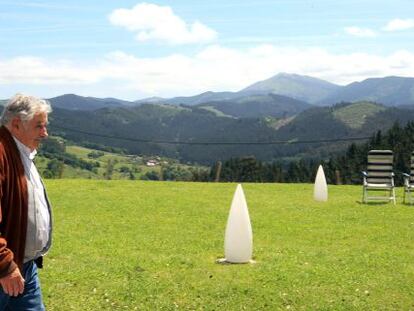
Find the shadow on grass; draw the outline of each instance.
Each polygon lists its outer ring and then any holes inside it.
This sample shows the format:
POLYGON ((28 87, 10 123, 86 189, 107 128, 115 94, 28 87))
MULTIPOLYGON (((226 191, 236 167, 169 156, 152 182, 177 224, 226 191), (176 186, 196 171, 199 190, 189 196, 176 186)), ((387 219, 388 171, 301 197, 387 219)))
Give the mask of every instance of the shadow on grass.
MULTIPOLYGON (((357 203, 360 205, 375 206, 382 205, 386 205, 392 203, 390 202, 383 201, 379 202, 365 202, 365 203, 359 200, 355 201, 357 203)), ((392 205, 394 205, 393 203, 392 205)))

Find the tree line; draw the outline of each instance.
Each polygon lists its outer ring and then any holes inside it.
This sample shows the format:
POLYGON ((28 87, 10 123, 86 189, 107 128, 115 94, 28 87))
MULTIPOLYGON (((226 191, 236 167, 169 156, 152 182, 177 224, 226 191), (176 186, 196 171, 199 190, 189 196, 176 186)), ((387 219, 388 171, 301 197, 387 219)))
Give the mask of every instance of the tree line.
POLYGON ((366 169, 368 151, 373 149, 384 150, 386 149, 394 151, 394 166, 395 180, 397 185, 401 185, 403 181, 402 174, 410 172, 410 166, 411 154, 414 149, 414 122, 409 122, 403 127, 396 123, 386 132, 378 131, 370 138, 368 142, 359 144, 353 143, 348 147, 344 153, 332 155, 326 159, 302 159, 285 163, 279 161, 275 162, 263 162, 252 156, 239 158, 232 158, 222 163, 217 161, 210 169, 209 181, 238 182, 284 182, 288 183, 295 182, 313 182, 319 165, 323 166, 328 184, 361 184, 362 180, 362 176, 361 172, 366 169))

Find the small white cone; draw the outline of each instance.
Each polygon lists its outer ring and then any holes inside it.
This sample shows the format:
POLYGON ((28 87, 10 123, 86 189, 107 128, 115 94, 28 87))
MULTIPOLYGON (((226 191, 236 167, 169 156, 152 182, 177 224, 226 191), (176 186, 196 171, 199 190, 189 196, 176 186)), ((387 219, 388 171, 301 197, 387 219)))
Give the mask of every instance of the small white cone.
POLYGON ((252 257, 253 240, 252 237, 252 230, 246 199, 241 184, 238 184, 233 198, 230 210, 225 233, 225 240, 224 244, 225 252, 225 261, 232 263, 246 263, 251 261, 252 257))
POLYGON ((314 191, 314 199, 317 201, 327 201, 328 199, 328 191, 327 184, 324 172, 322 165, 320 165, 317 172, 315 180, 314 191))

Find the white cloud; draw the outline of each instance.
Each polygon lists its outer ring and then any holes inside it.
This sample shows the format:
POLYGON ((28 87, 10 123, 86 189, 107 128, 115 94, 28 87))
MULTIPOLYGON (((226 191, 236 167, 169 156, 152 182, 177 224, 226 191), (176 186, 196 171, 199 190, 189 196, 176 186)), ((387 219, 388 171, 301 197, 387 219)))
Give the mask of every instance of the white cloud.
POLYGON ((377 35, 376 32, 370 29, 357 27, 353 26, 354 27, 347 27, 344 29, 347 34, 358 37, 374 37, 377 35))
POLYGON ((217 37, 217 33, 208 27, 197 21, 193 22, 192 24, 188 24, 178 16, 174 14, 173 10, 167 6, 160 6, 148 3, 139 3, 131 9, 117 9, 112 12, 109 17, 110 21, 113 25, 124 27, 128 30, 135 33, 137 41, 148 41, 153 40, 162 42, 166 42, 170 44, 184 44, 204 42, 210 42, 217 37))
POLYGON ((69 93, 100 97, 114 97, 133 100, 150 96, 161 96, 166 97, 192 95, 207 91, 237 91, 253 83, 270 77, 280 72, 288 72, 312 76, 340 84, 345 84, 371 77, 380 77, 392 75, 401 76, 412 76, 414 71, 414 53, 406 50, 397 51, 385 56, 365 53, 335 54, 319 48, 304 49, 281 47, 273 45, 261 45, 247 50, 238 50, 217 45, 211 45, 193 55, 172 54, 165 57, 144 58, 118 51, 112 53, 87 65, 61 60, 44 59, 29 57, 23 57, 7 59, 0 59, 0 89, 18 91, 17 86, 36 86, 37 90, 44 90, 42 96, 49 97, 69 93), (50 94, 51 88, 58 89, 61 94, 50 94))
POLYGON ((396 19, 389 21, 385 27, 382 29, 385 31, 396 31, 405 30, 409 29, 414 28, 414 19, 396 19))
POLYGON ((46 59, 28 56, 26 57, 18 57, 7 60, 0 60, 0 84, 24 83, 33 84, 75 84, 94 83, 100 79, 100 71, 98 67, 89 68, 82 66, 76 65, 66 60, 59 60, 52 62, 46 59))

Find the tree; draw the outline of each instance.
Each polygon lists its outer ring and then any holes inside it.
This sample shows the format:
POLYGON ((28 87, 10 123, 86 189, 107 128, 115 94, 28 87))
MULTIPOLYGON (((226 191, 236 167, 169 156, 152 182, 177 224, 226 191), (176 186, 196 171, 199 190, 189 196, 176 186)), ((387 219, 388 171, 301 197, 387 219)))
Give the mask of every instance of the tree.
POLYGON ((116 163, 116 160, 110 159, 109 159, 107 163, 106 170, 106 172, 104 174, 105 178, 109 180, 113 178, 112 177, 114 171, 114 167, 116 163))
POLYGON ((160 179, 159 173, 153 170, 146 172, 145 174, 141 176, 141 180, 155 180, 155 181, 160 179))
POLYGON ((47 178, 61 178, 63 174, 63 170, 64 166, 63 162, 59 161, 57 159, 53 159, 47 163, 47 168, 43 173, 44 177, 47 178))

